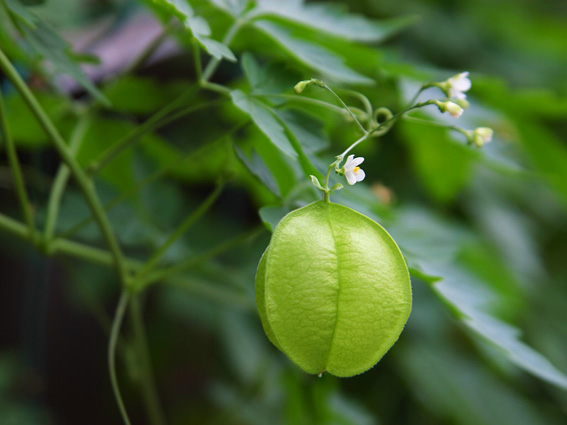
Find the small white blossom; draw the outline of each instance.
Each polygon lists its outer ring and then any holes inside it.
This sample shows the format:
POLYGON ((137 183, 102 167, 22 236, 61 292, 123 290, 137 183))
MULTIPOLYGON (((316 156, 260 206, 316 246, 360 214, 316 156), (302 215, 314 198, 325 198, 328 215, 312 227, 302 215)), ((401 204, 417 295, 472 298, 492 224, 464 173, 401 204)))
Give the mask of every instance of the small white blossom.
POLYGON ((456 99, 464 99, 467 97, 464 93, 471 88, 472 84, 469 78, 468 79, 469 72, 464 72, 456 75, 450 78, 446 81, 447 93, 448 97, 456 99))
POLYGON ((365 172, 358 166, 364 161, 364 157, 360 157, 354 158, 354 155, 349 155, 342 169, 343 172, 347 180, 348 184, 353 185, 357 182, 362 181, 365 177, 365 172))
POLYGON ((449 101, 450 102, 446 102, 446 107, 447 111, 452 117, 457 118, 461 116, 463 112, 463 108, 457 104, 449 101))
POLYGON ((493 130, 489 128, 485 127, 480 127, 473 130, 472 141, 479 148, 490 142, 492 139, 493 134, 493 130))
POLYGON ((463 112, 463 108, 457 104, 453 102, 449 101, 442 102, 436 101, 434 101, 434 103, 439 109, 442 113, 448 112, 451 116, 455 118, 459 118, 462 114, 463 112))

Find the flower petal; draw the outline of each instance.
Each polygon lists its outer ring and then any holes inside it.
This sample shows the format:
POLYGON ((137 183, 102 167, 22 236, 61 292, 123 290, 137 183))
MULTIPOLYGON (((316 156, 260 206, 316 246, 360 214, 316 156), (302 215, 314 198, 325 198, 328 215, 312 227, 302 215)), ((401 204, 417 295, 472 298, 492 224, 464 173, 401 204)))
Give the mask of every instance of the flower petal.
POLYGON ((357 183, 358 182, 362 181, 365 177, 365 172, 361 169, 359 169, 357 174, 355 175, 356 179, 357 183))
POLYGON ((354 167, 359 166, 363 161, 364 163, 364 157, 357 157, 352 161, 352 165, 356 166, 354 167))
POLYGON ((345 169, 346 167, 347 169, 352 167, 353 169, 352 164, 354 156, 353 154, 352 154, 348 156, 344 165, 345 169))
POLYGON ((346 173, 345 171, 345 176, 349 185, 354 185, 357 181, 355 174, 351 171, 347 171, 346 173))

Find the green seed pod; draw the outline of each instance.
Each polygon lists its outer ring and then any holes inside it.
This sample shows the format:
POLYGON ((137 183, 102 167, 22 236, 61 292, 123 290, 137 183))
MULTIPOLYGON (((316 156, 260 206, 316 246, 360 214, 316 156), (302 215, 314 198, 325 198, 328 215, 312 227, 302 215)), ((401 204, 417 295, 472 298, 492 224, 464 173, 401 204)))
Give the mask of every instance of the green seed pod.
POLYGON ((408 270, 398 246, 387 232, 373 220, 345 206, 319 201, 290 213, 282 219, 274 231, 271 241, 260 262, 256 278, 256 302, 264 329, 271 342, 288 356, 291 360, 308 373, 318 374, 324 371, 339 377, 346 377, 360 374, 375 365, 398 339, 411 311, 411 288, 408 270))

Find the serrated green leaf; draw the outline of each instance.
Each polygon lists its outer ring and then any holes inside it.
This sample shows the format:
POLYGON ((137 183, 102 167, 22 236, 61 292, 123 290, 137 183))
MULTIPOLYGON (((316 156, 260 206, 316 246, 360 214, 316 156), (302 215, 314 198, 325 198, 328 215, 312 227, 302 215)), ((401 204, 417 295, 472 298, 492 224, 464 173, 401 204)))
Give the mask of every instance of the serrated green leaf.
POLYGON ((203 46, 211 55, 217 59, 221 59, 224 58, 230 61, 235 62, 237 61, 236 57, 230 49, 225 45, 213 39, 201 37, 197 39, 203 46))
POLYGON ((223 58, 236 63, 236 58, 229 48, 216 40, 210 38, 211 32, 209 24, 203 17, 194 15, 193 9, 186 0, 153 0, 155 4, 160 6, 176 16, 191 33, 203 48, 210 54, 217 59, 223 58))
MULTIPOLYGON (((282 92, 289 91, 302 76, 294 70, 287 68, 283 63, 270 63, 260 66, 253 56, 249 52, 245 52, 241 58, 243 71, 251 87, 250 94, 281 94, 282 92)), ((273 102, 283 101, 283 100, 275 98, 273 102)))
POLYGON ((287 155, 293 158, 298 156, 285 133, 283 128, 276 118, 267 106, 257 99, 246 96, 241 90, 232 90, 231 95, 233 103, 240 109, 248 114, 252 119, 256 125, 268 138, 277 148, 287 155))
POLYGON ((264 20, 258 20, 253 22, 253 26, 267 35, 283 47, 293 56, 306 65, 318 71, 325 76, 335 81, 354 84, 363 84, 368 85, 373 84, 373 80, 366 77, 347 67, 344 63, 343 59, 331 51, 310 42, 296 38, 291 34, 290 30, 272 22, 264 20))
POLYGON ((291 1, 281 2, 270 0, 259 0, 256 8, 249 15, 252 19, 260 17, 267 17, 272 16, 291 21, 328 34, 354 41, 377 42, 382 40, 416 21, 416 17, 405 17, 382 21, 373 21, 361 15, 349 14, 345 5, 333 4, 306 4, 302 1, 291 1))
POLYGON ((234 145, 235 152, 238 158, 251 173, 255 176, 273 193, 280 198, 281 194, 278 185, 274 177, 261 159, 254 150, 252 150, 250 159, 238 146, 234 145))
POLYGON ((494 317, 485 310, 493 294, 477 282, 473 276, 448 266, 429 264, 427 272, 433 279, 438 278, 431 286, 435 293, 458 314, 461 321, 476 334, 495 345, 515 364, 526 371, 550 383, 567 390, 567 375, 557 369, 543 356, 520 340, 520 330, 494 317))
POLYGON ((31 28, 36 28, 36 23, 39 19, 34 14, 28 11, 28 9, 17 0, 4 0, 6 5, 12 14, 16 15, 24 24, 31 28))
POLYGON ((283 110, 277 110, 276 113, 297 139, 306 153, 309 154, 320 152, 328 148, 330 144, 329 139, 323 134, 323 123, 319 120, 313 117, 309 116, 294 109, 287 109, 283 110))
POLYGON ((61 73, 69 75, 90 93, 94 97, 108 106, 108 101, 85 74, 75 60, 77 54, 72 52, 69 44, 56 32, 47 24, 30 12, 13 0, 10 0, 6 3, 11 13, 25 25, 19 25, 19 28, 26 39, 40 55, 52 65, 54 74, 61 73), (21 13, 24 9, 27 13, 21 13))

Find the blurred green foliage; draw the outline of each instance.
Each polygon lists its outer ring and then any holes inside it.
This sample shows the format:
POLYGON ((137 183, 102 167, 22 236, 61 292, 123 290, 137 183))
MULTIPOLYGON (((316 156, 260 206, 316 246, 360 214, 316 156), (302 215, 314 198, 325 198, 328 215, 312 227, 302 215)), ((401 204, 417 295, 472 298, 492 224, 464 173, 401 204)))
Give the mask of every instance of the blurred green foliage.
MULTIPOLYGON (((214 206, 166 250, 158 265, 164 269, 186 264, 143 292, 148 339, 158 389, 168 424, 446 424, 473 425, 562 424, 566 421, 567 255, 567 5, 564 0, 338 1, 331 3, 259 0, 33 1, 3 0, 0 6, 0 48, 18 66, 45 112, 68 140, 79 119, 88 124, 76 159, 84 169, 187 91, 192 92, 155 125, 149 127, 92 178, 119 241, 134 268, 149 258, 220 183, 225 185, 214 206), (330 162, 360 135, 331 95, 310 86, 300 97, 292 92, 297 80, 321 77, 353 107, 365 109, 355 90, 365 95, 374 105, 400 112, 423 82, 441 81, 463 70, 471 71, 470 107, 457 122, 427 108, 396 124, 388 134, 360 145, 354 153, 365 158, 366 182, 335 193, 332 199, 376 219, 395 237, 412 271, 414 310, 399 341, 375 368, 349 380, 304 375, 266 340, 254 305, 254 273, 271 231, 285 213, 320 198, 308 175, 323 176, 330 162), (119 36, 149 14, 164 26, 154 44, 136 45, 133 38, 119 36), (495 139, 481 150, 466 145, 465 137, 442 126, 448 124, 470 129, 484 125, 495 129, 495 139), (144 59, 136 64, 124 59, 102 73, 94 85, 80 65, 104 69, 91 52, 126 58, 131 49, 144 59), (77 54, 68 43, 91 38, 84 52, 77 54), (62 73, 72 77, 76 85, 60 78, 62 73), (197 90, 199 76, 208 81, 197 90)), ((0 360, 0 416, 5 424, 120 423, 105 370, 105 345, 120 284, 109 268, 62 254, 45 260, 6 227, 4 217, 21 219, 5 149, 0 156, 1 321, 15 326, 2 325, 0 360)), ((59 159, 48 138, 12 85, 1 80, 10 130, 18 150, 38 229, 42 229, 48 214, 46 207, 59 159)), ((78 185, 71 180, 61 201, 56 230, 57 236, 105 250, 105 243, 78 185)), ((120 380, 133 423, 150 423, 140 393, 143 358, 135 348, 131 323, 127 322, 118 350, 120 380)), ((422 98, 442 96, 431 89, 422 98)))

